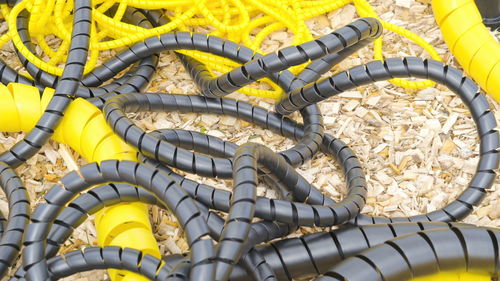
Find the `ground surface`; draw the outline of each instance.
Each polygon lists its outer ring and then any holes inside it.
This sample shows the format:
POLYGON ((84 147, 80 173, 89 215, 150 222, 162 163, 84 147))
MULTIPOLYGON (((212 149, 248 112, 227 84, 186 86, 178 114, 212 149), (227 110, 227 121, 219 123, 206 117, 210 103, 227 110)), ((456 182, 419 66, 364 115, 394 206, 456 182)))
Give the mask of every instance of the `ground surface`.
MULTIPOLYGON (((460 100, 445 88, 440 86, 417 91, 408 91, 385 82, 345 93, 320 104, 323 114, 327 132, 341 139, 355 151, 363 164, 369 185, 369 200, 362 213, 387 216, 407 216, 432 211, 452 201, 463 190, 474 173, 478 158, 479 143, 472 119, 460 100)), ((204 132, 241 144, 249 141, 262 143, 276 150, 290 148, 292 142, 249 124, 232 118, 211 115, 154 113, 136 115, 136 120, 144 128, 150 130, 161 128, 180 128, 204 132)), ((447 48, 433 18, 429 0, 380 0, 371 2, 380 16, 384 19, 412 30, 434 45, 446 62, 459 67, 447 48), (406 3, 411 3, 411 9, 405 8, 406 3)), ((86 162, 68 147, 51 142, 38 154, 17 170, 24 180, 32 198, 38 198, 64 175, 86 162)), ((340 199, 344 190, 343 178, 336 164, 330 158, 319 155, 300 169, 300 173, 333 198, 340 199)), ((151 86, 151 90, 173 93, 197 93, 189 77, 172 54, 163 54, 158 72, 151 86)), ((152 208, 152 220, 161 249, 165 254, 182 252, 187 248, 180 231, 171 225, 174 220, 166 211, 152 208)), ((464 221, 485 226, 500 227, 500 180, 498 180, 482 204, 464 221)), ((357 15, 353 6, 348 6, 342 9, 308 21, 309 26, 317 37, 351 22, 357 15)), ((384 32, 384 52, 386 57, 396 57, 409 55, 427 57, 420 47, 390 32, 384 32)), ((96 234, 92 219, 88 219, 65 245, 65 251, 94 243, 96 234)), ((340 64, 334 71, 342 70, 371 60, 373 52, 370 45, 340 64)), ((265 51, 273 51, 291 42, 290 34, 282 33, 273 36, 267 41, 265 51)), ((0 133, 0 152, 6 150, 24 135, 0 133)), ((249 101, 271 109, 273 101, 234 94, 230 97, 249 101)), ((104 280, 108 277, 103 271, 81 275, 79 280, 104 280)), ((230 188, 229 182, 190 176, 190 178, 213 184, 220 188, 230 188)), ((10 65, 19 65, 7 46, 1 53, 10 65)), ((0 211, 7 212, 7 204, 2 193, 0 197, 0 211)), ((497 116, 500 121, 499 105, 490 100, 497 116)), ((273 197, 273 192, 261 187, 259 192, 273 197)), ((314 230, 305 228, 300 230, 303 234, 314 230)))

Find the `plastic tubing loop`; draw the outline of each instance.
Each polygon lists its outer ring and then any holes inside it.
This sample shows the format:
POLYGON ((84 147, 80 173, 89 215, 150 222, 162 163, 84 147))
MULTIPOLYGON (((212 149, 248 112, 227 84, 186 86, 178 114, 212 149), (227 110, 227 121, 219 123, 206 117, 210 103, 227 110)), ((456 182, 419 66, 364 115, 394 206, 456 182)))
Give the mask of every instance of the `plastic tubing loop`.
MULTIPOLYGON (((210 177, 215 177, 228 178, 232 177, 232 166, 233 162, 231 159, 215 158, 211 158, 201 155, 194 155, 186 150, 161 140, 153 135, 148 134, 134 124, 126 117, 124 112, 135 109, 142 110, 160 111, 164 110, 171 111, 175 110, 182 111, 188 111, 193 110, 187 106, 193 105, 199 108, 199 112, 210 107, 231 110, 235 112, 238 105, 246 106, 246 109, 252 109, 251 105, 227 99, 211 99, 195 96, 154 94, 123 94, 112 99, 106 103, 104 110, 107 121, 111 128, 128 143, 136 148, 143 154, 184 171, 210 177), (218 104, 215 102, 223 102, 218 104)), ((308 160, 319 147, 319 143, 313 143, 314 146, 306 145, 301 143, 283 152, 288 161, 296 165, 308 160)), ((274 118, 268 122, 279 122, 280 117, 273 116, 274 118)), ((316 124, 318 116, 315 115, 310 117, 316 124)), ((321 135, 318 141, 321 142, 321 135)))
MULTIPOLYGON (((189 169, 201 174, 228 173, 227 170, 232 171, 234 160, 223 158, 214 158, 199 154, 194 154, 186 149, 191 149, 221 157, 232 156, 227 142, 219 142, 212 137, 205 136, 192 132, 174 131, 175 136, 169 137, 165 134, 166 139, 136 130, 136 126, 130 126, 129 121, 125 125, 123 115, 107 111, 111 108, 106 104, 105 110, 110 126, 121 135, 119 131, 126 130, 123 134, 140 142, 137 147, 142 153, 149 155, 145 151, 148 147, 158 152, 157 158, 173 163, 173 167, 180 169, 189 169), (140 134, 134 136, 134 130, 140 134), (225 154, 213 152, 215 150, 225 154)), ((295 189, 297 200, 309 200, 315 204, 333 205, 327 207, 315 206, 315 211, 319 212, 318 216, 329 223, 323 222, 319 225, 330 225, 342 223, 352 218, 357 214, 364 204, 366 196, 366 184, 360 164, 354 154, 345 144, 326 134, 322 141, 321 149, 329 155, 333 155, 342 166, 347 179, 349 193, 341 204, 337 204, 320 193, 299 175, 280 158, 275 160, 284 170, 278 174, 277 178, 283 185, 295 189)), ((137 106, 141 103, 132 102, 139 96, 143 101, 152 100, 158 101, 153 104, 145 104, 144 106, 152 109, 161 107, 166 111, 218 113, 240 118, 289 137, 298 140, 304 135, 304 128, 291 119, 281 117, 262 108, 240 101, 234 101, 226 99, 212 99, 196 96, 153 94, 125 94, 115 98, 127 101, 137 106)), ((230 193, 203 185, 199 185, 192 181, 182 179, 181 184, 191 195, 211 207, 221 210, 227 211, 230 193)), ((301 208, 283 201, 278 201, 261 198, 256 215, 264 219, 275 220, 271 208, 283 205, 283 211, 279 212, 290 224, 298 209, 305 209, 309 212, 314 210, 306 205, 301 208)), ((108 104, 113 104, 115 99, 111 99, 108 104)), ((284 157, 289 150, 281 153, 284 157)), ((131 145, 135 145, 136 141, 131 141, 131 145)), ((307 220, 309 225, 314 222, 307 220)))
MULTIPOLYGON (((366 199, 366 184, 359 162, 353 153, 342 142, 327 136, 325 140, 331 139, 331 141, 324 141, 322 149, 327 150, 329 155, 335 156, 337 162, 341 163, 347 184, 347 193, 342 201, 337 203, 322 194, 289 166, 283 159, 277 155, 268 160, 273 169, 269 171, 261 171, 273 180, 272 184, 284 187, 283 197, 291 199, 295 202, 258 197, 256 202, 257 206, 255 216, 262 219, 302 226, 331 226, 343 223, 355 217, 363 206, 366 199)), ((230 207, 229 203, 232 197, 231 192, 222 190, 184 178, 167 167, 161 165, 157 162, 145 159, 146 163, 154 166, 171 176, 195 199, 212 209, 227 212, 230 207)), ((238 148, 233 144, 211 137, 204 137, 193 132, 178 130, 169 131, 162 131, 164 137, 170 142, 175 143, 180 140, 184 141, 185 146, 197 146, 193 149, 220 151, 229 147, 224 153, 232 156, 232 150, 238 148), (222 144, 217 148, 218 144, 222 144)))
MULTIPOLYGON (((201 25, 212 25, 216 30, 211 35, 222 36, 230 40, 250 46, 254 52, 260 52, 260 45, 269 34, 284 28, 294 33, 293 45, 313 39, 312 35, 305 24, 304 20, 339 8, 353 2, 360 16, 365 17, 378 17, 374 10, 366 0, 357 0, 315 1, 297 1, 269 4, 259 0, 245 1, 222 1, 218 2, 194 1, 163 1, 149 2, 129 1, 97 1, 93 10, 95 26, 102 30, 98 33, 94 31, 91 38, 91 47, 93 58, 86 70, 91 71, 100 50, 117 48, 127 46, 145 39, 178 29, 185 31, 201 25), (170 17, 171 21, 149 30, 123 21, 123 12, 127 6, 146 9, 156 9, 165 8, 176 15, 170 17), (252 40, 249 35, 254 29, 263 27, 252 40), (119 8, 113 13, 109 13, 116 2, 119 8), (111 41, 101 41, 107 35, 111 37, 111 41), (262 17, 255 16, 263 13, 262 17)), ((66 23, 70 7, 64 7, 64 2, 52 0, 46 5, 40 0, 30 0, 25 5, 11 10, 4 8, 4 13, 14 31, 6 36, 4 42, 10 38, 19 39, 20 35, 15 31, 13 19, 25 8, 31 15, 28 27, 44 51, 51 59, 45 62, 36 57, 27 46, 21 44, 20 40, 14 40, 17 47, 23 55, 40 68, 53 74, 60 75, 61 70, 55 66, 69 44, 64 40, 69 40, 69 29, 66 23), (52 33, 64 41, 57 51, 52 51, 43 37, 52 33), (37 28, 41 21, 57 23, 54 28, 46 29, 37 28)), ((415 42, 429 52, 433 59, 440 59, 434 48, 417 35, 401 27, 382 21, 383 27, 415 42)), ((226 71, 238 65, 218 57, 190 51, 182 53, 190 55, 217 71, 226 71)), ((253 95, 277 98, 282 94, 277 89, 269 91, 252 88, 243 88, 242 92, 253 95)), ((420 88, 430 85, 429 81, 402 81, 393 81, 407 88, 420 88)), ((375 45, 375 59, 382 59, 382 40, 378 39, 375 45)))
POLYGON ((480 86, 498 102, 500 99, 500 82, 498 78, 500 75, 500 45, 484 25, 483 20, 474 0, 432 0, 432 6, 436 21, 450 50, 454 55, 466 73, 470 75, 480 86))
POLYGON ((91 186, 108 182, 124 182, 140 186, 150 191, 169 208, 178 219, 179 223, 186 233, 188 243, 192 249, 190 275, 192 280, 212 280, 215 273, 213 261, 215 256, 213 241, 208 237, 208 227, 206 222, 202 217, 197 206, 188 194, 174 181, 164 174, 159 172, 155 169, 136 162, 126 161, 103 161, 100 165, 95 163, 82 166, 79 173, 73 172, 61 179, 62 186, 56 185, 45 195, 46 203, 38 205, 31 218, 31 223, 26 230, 25 241, 25 247, 23 257, 23 267, 26 272, 24 277, 28 280, 46 280, 49 276, 48 266, 44 255, 46 246, 45 242, 53 221, 68 202, 76 195, 91 186))
MULTIPOLYGON (((173 148, 179 153, 179 159, 185 159, 180 168, 191 172, 195 171, 201 175, 210 176, 231 177, 231 161, 216 159, 214 163, 210 165, 205 165, 209 163, 206 157, 200 156, 198 162, 200 167, 202 166, 206 168, 196 170, 196 163, 193 164, 189 159, 181 157, 185 151, 177 149, 170 145, 163 143, 162 146, 167 146, 170 150, 157 150, 156 146, 142 145, 142 143, 157 144, 162 142, 153 137, 145 134, 136 126, 126 119, 120 109, 123 98, 118 97, 112 100, 118 102, 118 106, 110 102, 105 110, 109 123, 110 111, 118 110, 113 114, 114 118, 120 119, 119 122, 128 131, 119 131, 127 142, 139 145, 138 149, 143 153, 147 153, 150 156, 159 157, 159 153, 163 157, 167 164, 176 166, 173 162, 178 160, 171 158, 175 154, 169 154, 173 148), (125 133, 133 138, 138 137, 138 139, 131 139, 123 135, 125 133), (129 135, 131 131, 135 131, 136 135, 129 135), (141 139, 145 136, 146 140, 141 139), (165 155, 163 151, 168 152, 165 155), (212 169, 209 167, 218 167, 212 169)), ((303 142, 286 152, 285 156, 289 162, 296 165, 301 164, 310 158, 317 149, 321 140, 322 129, 322 125, 317 117, 317 113, 304 116, 307 112, 303 110, 304 121, 307 130, 303 142)), ((342 42, 349 42, 351 47, 362 38, 369 35, 376 37, 380 33, 379 26, 376 20, 367 19, 365 20, 360 20, 343 29, 338 30, 335 34, 339 34, 334 37, 337 41, 329 44, 334 46, 339 45, 335 50, 335 47, 325 50, 321 49, 321 51, 328 51, 333 53, 349 46, 344 46, 342 42)), ((175 33, 170 36, 176 36, 175 41, 160 37, 160 40, 153 38, 148 43, 148 40, 143 43, 137 44, 129 51, 125 51, 117 55, 117 61, 121 62, 126 61, 123 57, 130 57, 129 54, 133 54, 135 59, 139 59, 137 55, 141 53, 139 50, 144 50, 145 47, 150 46, 148 50, 152 53, 154 49, 167 48, 163 42, 178 42, 181 44, 184 42, 193 42, 202 41, 196 39, 198 34, 175 33)), ((223 50, 229 53, 235 53, 228 50, 236 51, 242 57, 245 49, 240 48, 239 50, 235 48, 230 49, 231 43, 227 41, 220 41, 210 40, 214 37, 205 37, 203 41, 207 42, 208 50, 223 50), (209 44, 214 41, 217 43, 209 44)), ((294 55, 299 52, 297 47, 290 52, 284 51, 282 52, 288 55, 289 60, 293 59, 294 55)), ((306 80, 319 74, 323 71, 319 70, 316 72, 310 70, 308 77, 301 78, 306 80), (314 72, 314 75, 309 74, 314 72)), ((216 81, 216 79, 209 80, 207 79, 194 79, 199 83, 216 81)), ((317 56, 320 58, 327 54, 313 54, 309 57, 317 56)), ((200 77, 199 73, 190 73, 195 77, 200 77)), ((119 125, 112 123, 111 127, 115 128, 119 125)), ((287 66, 283 65, 281 70, 285 70, 287 66)), ((297 82, 292 79, 290 85, 295 82, 296 86, 297 82)), ((149 108, 146 100, 144 100, 145 106, 149 108)), ((105 70, 110 68, 105 66, 101 68, 105 70)), ((319 61, 320 65, 325 63, 325 61, 319 61)), ((314 42, 315 46, 319 46, 319 43, 314 42)), ((272 73, 266 73, 266 75, 272 76, 272 73)), ((157 110, 163 110, 162 106, 157 110)), ((310 46, 306 43, 304 47, 310 46)), ((249 52, 245 53, 251 57, 249 52)), ((230 91, 227 88, 223 91, 230 91)), ((192 48, 190 45, 186 48, 192 48)), ((279 76, 284 78, 284 75, 279 76)), ((293 61, 291 63, 297 63, 293 61)), ((274 71, 280 71, 276 69, 274 71)), ((236 54, 234 57, 237 58, 236 54)))
POLYGON ((310 84, 293 92, 276 105, 277 113, 288 114, 309 104, 319 102, 346 90, 363 85, 396 77, 420 77, 433 80, 446 86, 460 97, 469 110, 475 122, 480 140, 480 157, 476 173, 469 184, 468 188, 460 195, 458 199, 443 209, 424 216, 417 216, 418 220, 424 219, 444 221, 461 219, 472 211, 472 206, 477 206, 485 196, 485 191, 491 187, 496 175, 495 171, 499 163, 498 149, 499 145, 499 136, 496 130, 497 123, 486 99, 480 92, 479 88, 471 79, 464 77, 462 72, 454 68, 435 61, 409 57, 403 59, 397 58, 389 59, 384 62, 378 61, 355 67, 349 70, 310 84))

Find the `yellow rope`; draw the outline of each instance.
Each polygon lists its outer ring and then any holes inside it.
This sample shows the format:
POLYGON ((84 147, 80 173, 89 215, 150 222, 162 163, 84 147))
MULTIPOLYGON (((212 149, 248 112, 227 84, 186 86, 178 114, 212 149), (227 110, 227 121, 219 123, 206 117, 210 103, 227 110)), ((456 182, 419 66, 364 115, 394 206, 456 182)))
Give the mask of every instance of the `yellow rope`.
MULTIPOLYGON (((421 37, 406 29, 380 19, 367 0, 277 0, 273 1, 255 0, 218 0, 214 1, 200 0, 93 0, 93 18, 90 47, 90 58, 85 68, 85 73, 92 71, 97 63, 100 51, 122 48, 143 40, 149 37, 176 30, 191 31, 200 26, 209 26, 211 31, 209 34, 219 36, 247 46, 257 53, 262 53, 263 42, 276 31, 286 31, 294 35, 291 44, 298 44, 314 39, 305 22, 306 20, 338 9, 350 3, 354 4, 360 17, 374 17, 379 19, 386 30, 396 33, 422 47, 433 59, 442 60, 435 49, 421 37), (147 9, 162 9, 170 19, 170 23, 151 29, 147 29, 123 22, 122 18, 127 7, 147 9), (112 17, 106 14, 113 5, 119 5, 112 17)), ((64 60, 68 51, 72 24, 72 15, 73 1, 61 0, 25 0, 10 10, 6 5, 1 5, 1 11, 9 26, 9 32, 0 37, 0 47, 11 40, 20 52, 32 63, 41 69, 55 75, 61 75, 62 69, 56 65, 64 60), (30 13, 28 25, 30 34, 35 44, 39 45, 48 60, 44 60, 29 51, 22 42, 18 33, 15 19, 24 9, 30 13), (50 34, 62 40, 55 51, 46 40, 50 34)), ((206 64, 210 71, 226 72, 240 64, 214 55, 193 51, 184 50, 179 52, 190 56, 206 64)), ((244 94, 277 99, 282 95, 282 91, 269 80, 265 80, 273 88, 269 90, 246 87, 240 90, 244 94)), ((434 84, 430 81, 412 81, 394 78, 391 82, 406 88, 423 88, 434 84)), ((384 38, 378 38, 374 45, 374 59, 383 59, 382 48, 384 38)), ((291 68, 292 72, 297 73, 307 65, 291 68)))

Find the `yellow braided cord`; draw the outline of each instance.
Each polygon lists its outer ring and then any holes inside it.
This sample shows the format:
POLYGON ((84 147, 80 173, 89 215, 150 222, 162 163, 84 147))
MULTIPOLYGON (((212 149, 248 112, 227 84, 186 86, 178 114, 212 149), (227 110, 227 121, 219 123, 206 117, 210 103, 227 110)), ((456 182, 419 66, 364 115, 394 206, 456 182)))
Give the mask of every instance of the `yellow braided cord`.
MULTIPOLYGON (((367 0, 278 0, 274 1, 256 0, 218 0, 214 1, 202 0, 94 0, 89 60, 85 68, 85 73, 92 71, 96 65, 101 51, 119 49, 141 41, 149 37, 176 30, 194 31, 201 27, 211 30, 208 34, 221 37, 249 47, 257 53, 263 53, 263 42, 276 31, 286 31, 294 35, 290 44, 298 44, 312 40, 313 36, 305 23, 307 19, 336 10, 350 3, 354 4, 360 17, 374 17, 380 20, 386 30, 396 33, 422 47, 433 59, 442 60, 435 49, 420 36, 402 27, 381 20, 367 0), (127 23, 122 20, 127 7, 146 9, 162 9, 171 22, 155 28, 147 29, 127 23), (115 6, 116 10, 111 16, 110 9, 115 6)), ((61 0, 25 0, 10 10, 6 5, 1 5, 1 11, 9 26, 9 32, 0 36, 0 47, 11 40, 19 51, 32 63, 44 71, 56 75, 61 75, 62 70, 58 65, 66 59, 71 34, 73 1, 61 0), (22 42, 17 31, 16 18, 25 9, 29 14, 29 32, 33 42, 40 47, 44 54, 45 60, 30 52, 22 42), (49 36, 54 36, 62 40, 56 49, 47 42, 49 36)), ((233 61, 209 54, 186 50, 179 52, 197 59, 208 66, 210 71, 220 72, 224 73, 239 65, 233 61)), ((271 86, 270 90, 258 89, 254 87, 245 87, 240 92, 250 95, 277 99, 283 94, 278 86, 269 81, 264 81, 271 86)), ((430 81, 412 81, 401 79, 394 79, 390 82, 406 88, 423 88, 434 84, 430 81)), ((383 60, 382 50, 383 39, 379 38, 374 45, 374 59, 383 60)), ((290 68, 293 73, 299 73, 307 64, 290 68)))

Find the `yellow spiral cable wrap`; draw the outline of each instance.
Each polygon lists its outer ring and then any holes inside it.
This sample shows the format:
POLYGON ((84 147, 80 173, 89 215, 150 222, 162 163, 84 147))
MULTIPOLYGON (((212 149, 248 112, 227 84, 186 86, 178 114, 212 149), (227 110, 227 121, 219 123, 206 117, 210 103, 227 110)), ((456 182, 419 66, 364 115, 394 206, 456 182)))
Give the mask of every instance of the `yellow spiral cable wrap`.
MULTIPOLYGON (((435 49, 422 38, 413 32, 380 19, 367 0, 279 0, 275 1, 253 0, 220 0, 216 1, 198 0, 94 0, 93 4, 90 57, 85 69, 85 73, 92 71, 96 65, 101 51, 118 49, 143 40, 149 37, 176 30, 193 31, 197 28, 209 26, 211 35, 222 37, 249 47, 257 53, 262 53, 262 44, 269 35, 277 31, 285 30, 293 34, 292 44, 298 44, 311 40, 313 36, 305 23, 305 20, 333 11, 351 3, 355 6, 360 17, 377 17, 386 29, 409 39, 423 48, 434 60, 442 60, 435 49), (155 28, 147 29, 123 22, 122 17, 127 7, 147 9, 162 9, 171 22, 155 28), (114 5, 119 5, 112 17, 107 14, 114 5)), ((24 0, 11 9, 2 4, 2 14, 9 24, 9 32, 0 37, 0 47, 11 40, 22 55, 39 68, 54 75, 61 75, 62 71, 58 64, 64 60, 68 50, 71 31, 72 1, 60 0, 24 0), (23 10, 29 11, 29 31, 33 42, 40 47, 47 59, 45 60, 30 52, 28 48, 23 44, 17 31, 16 18, 23 10), (57 50, 53 50, 46 40, 50 34, 61 40, 57 50)), ((225 72, 239 64, 213 55, 192 51, 182 51, 181 53, 188 55, 206 64, 210 71, 225 72)), ((283 92, 269 80, 264 80, 270 85, 270 89, 258 89, 254 87, 244 87, 240 92, 254 96, 279 99, 283 92)), ((416 89, 434 85, 429 81, 411 81, 400 79, 390 81, 402 87, 416 89)), ((382 49, 383 39, 379 38, 374 43, 374 59, 383 59, 382 49)), ((290 69, 296 73, 303 69, 304 65, 290 69)))

